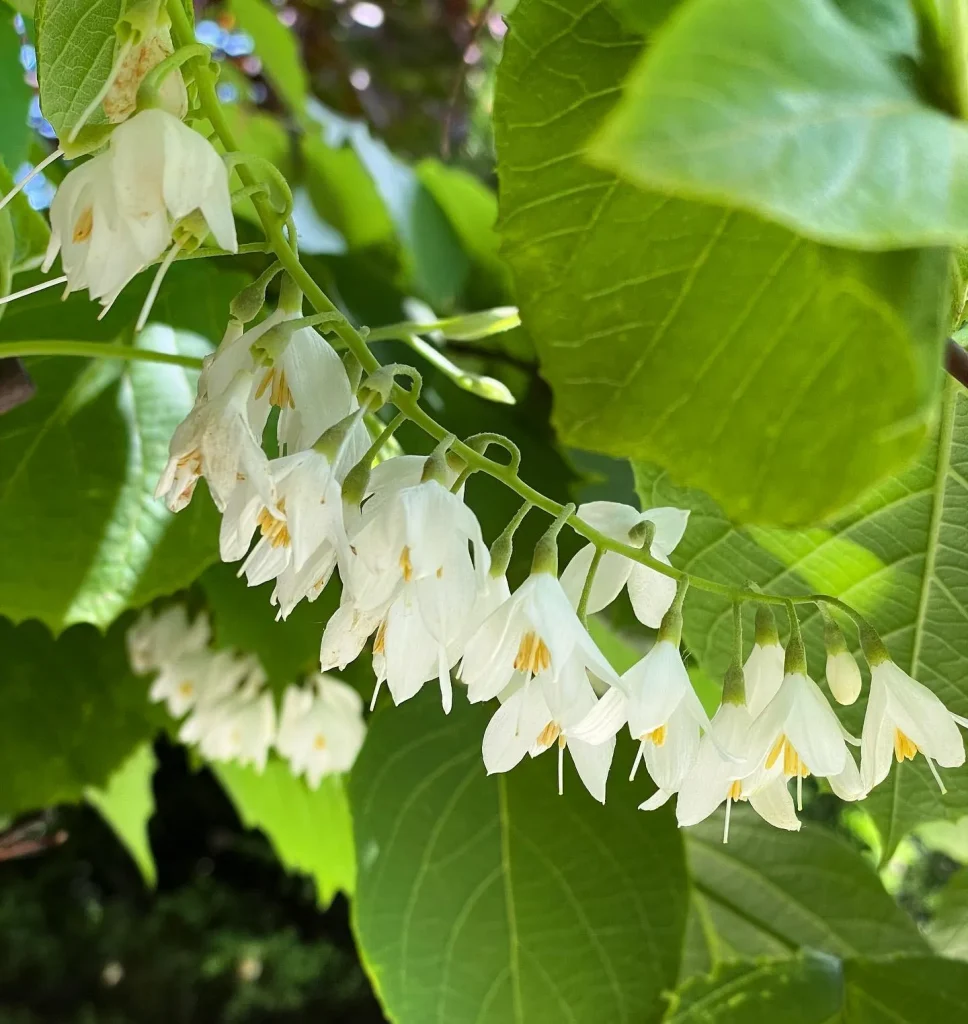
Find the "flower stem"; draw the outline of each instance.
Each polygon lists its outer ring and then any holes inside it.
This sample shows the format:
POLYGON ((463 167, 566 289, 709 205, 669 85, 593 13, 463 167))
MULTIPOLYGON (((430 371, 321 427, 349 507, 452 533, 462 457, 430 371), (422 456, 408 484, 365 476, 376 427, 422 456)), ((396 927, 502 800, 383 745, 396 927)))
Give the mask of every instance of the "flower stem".
POLYGON ((604 553, 604 549, 596 547, 593 556, 583 587, 577 610, 577 614, 582 625, 587 625, 587 607, 595 577, 604 553))
POLYGON ((50 355, 142 361, 168 364, 201 370, 203 363, 201 358, 159 352, 148 349, 105 343, 58 341, 27 341, 23 342, 0 343, 0 359, 12 357, 46 356, 50 355))

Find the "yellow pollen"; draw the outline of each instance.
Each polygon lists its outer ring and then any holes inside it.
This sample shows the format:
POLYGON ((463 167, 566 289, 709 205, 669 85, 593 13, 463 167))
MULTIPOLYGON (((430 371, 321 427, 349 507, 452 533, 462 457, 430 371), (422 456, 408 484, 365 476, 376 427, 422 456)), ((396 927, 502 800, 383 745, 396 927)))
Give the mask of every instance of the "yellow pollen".
POLYGON ((765 765, 767 769, 772 768, 782 752, 783 756, 783 772, 788 777, 806 777, 811 774, 809 768, 804 764, 796 750, 785 735, 781 735, 768 755, 765 765))
POLYGON ((441 579, 443 574, 443 568, 441 565, 436 571, 436 578, 441 579))
POLYGON ((75 224, 72 235, 72 240, 75 244, 87 241, 90 237, 93 229, 93 211, 92 207, 87 207, 80 215, 75 224))
POLYGON ((373 645, 373 654, 383 654, 385 649, 386 620, 382 620, 377 630, 373 645))
POLYGON ((561 746, 564 746, 564 737, 560 735, 560 727, 554 722, 549 722, 538 736, 537 743, 543 747, 548 747, 552 745, 557 738, 561 746))
MULTIPOLYGON (((277 518, 264 506, 258 515, 257 523, 263 536, 269 541, 271 547, 276 548, 281 547, 288 547, 290 543, 290 537, 285 520, 277 518)), ((280 511, 285 511, 285 500, 283 499, 277 504, 280 511)))
POLYGON ((194 691, 194 686, 191 681, 185 680, 178 687, 178 691, 179 695, 186 698, 191 697, 194 691))
POLYGON ((902 762, 909 759, 913 761, 917 754, 919 749, 915 743, 904 733, 899 729, 895 728, 894 739, 894 743, 895 755, 898 762, 902 762))
POLYGON ((742 791, 742 784, 740 780, 736 780, 731 783, 726 796, 733 801, 737 801, 741 799, 742 791))
POLYGON ((666 741, 667 735, 667 725, 663 724, 657 728, 640 736, 640 741, 643 742, 651 741, 656 747, 662 747, 666 741))
POLYGON ((410 550, 408 546, 404 546, 399 559, 399 564, 405 581, 410 582, 413 577, 413 568, 410 556, 410 550))
POLYGON ((277 368, 273 367, 267 370, 256 391, 255 398, 260 398, 268 389, 270 405, 283 409, 287 407, 294 409, 295 405, 291 391, 288 386, 284 369, 277 372, 277 368))
POLYGON ((535 675, 549 668, 551 661, 550 651, 542 639, 534 631, 529 631, 522 637, 514 663, 514 669, 535 675))
POLYGON ((317 733, 314 739, 313 746, 315 750, 320 751, 324 750, 327 744, 324 735, 317 733))

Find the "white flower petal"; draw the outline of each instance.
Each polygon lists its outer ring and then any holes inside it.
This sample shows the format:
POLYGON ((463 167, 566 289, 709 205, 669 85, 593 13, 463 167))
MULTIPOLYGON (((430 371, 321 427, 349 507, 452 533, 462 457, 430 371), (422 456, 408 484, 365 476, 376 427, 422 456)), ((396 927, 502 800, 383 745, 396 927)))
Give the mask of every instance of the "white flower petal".
MULTIPOLYGON (((634 563, 628 579, 628 593, 636 616, 640 622, 653 628, 658 628, 676 596, 676 581, 647 566, 634 563)), ((653 555, 661 562, 669 564, 668 558, 657 550, 653 555)))
POLYGON ((568 737, 566 748, 570 753, 578 773, 585 787, 592 796, 601 803, 605 804, 607 778, 614 752, 615 738, 600 744, 591 744, 568 737))
POLYGON ((774 827, 791 831, 800 831, 801 823, 797 816, 793 799, 788 789, 786 779, 780 775, 760 788, 750 793, 749 802, 758 815, 774 827))

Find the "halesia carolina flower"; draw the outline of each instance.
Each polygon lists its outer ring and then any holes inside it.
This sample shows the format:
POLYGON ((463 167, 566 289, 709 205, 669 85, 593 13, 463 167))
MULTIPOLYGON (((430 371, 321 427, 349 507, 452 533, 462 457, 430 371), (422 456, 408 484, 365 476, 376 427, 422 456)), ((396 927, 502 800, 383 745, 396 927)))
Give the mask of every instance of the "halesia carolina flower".
POLYGON ((534 757, 556 744, 558 749, 558 792, 562 795, 564 782, 563 755, 567 749, 588 792, 601 803, 605 802, 607 777, 615 747, 614 735, 600 744, 593 744, 572 736, 571 727, 584 719, 596 704, 596 698, 580 654, 568 660, 555 675, 546 672, 534 677, 518 672, 513 685, 489 723, 484 735, 482 753, 488 774, 508 771, 519 763, 526 753, 534 757))
POLYGON ((760 604, 757 609, 754 645, 743 667, 745 683, 745 702, 751 716, 755 719, 770 702, 779 690, 784 677, 784 665, 785 653, 779 639, 773 613, 769 606, 760 604))
MULTIPOLYGON (((713 717, 710 732, 703 736, 695 762, 679 787, 676 809, 678 824, 682 827, 696 824, 706 818, 725 802, 726 810, 723 841, 727 842, 732 803, 746 800, 763 819, 778 828, 797 832, 801 826, 781 768, 778 764, 771 769, 755 768, 756 762, 750 744, 750 735, 753 719, 746 705, 724 702, 713 717), (722 750, 729 751, 737 760, 728 762, 722 755, 722 750)), ((650 810, 664 802, 660 795, 671 795, 660 790, 656 796, 641 805, 641 809, 650 810)))
POLYGON ((845 742, 845 735, 840 723, 820 689, 806 674, 806 668, 801 658, 791 658, 788 650, 787 672, 779 690, 755 722, 750 744, 758 757, 765 757, 764 765, 767 770, 780 763, 786 777, 797 779, 798 807, 802 805, 802 779, 808 775, 838 777, 849 771, 847 762, 851 760, 845 742))
MULTIPOLYGON (((675 581, 651 568, 611 551, 606 551, 601 560, 591 587, 587 609, 590 614, 608 607, 626 586, 637 618, 645 625, 658 628, 677 591, 675 581)), ((658 508, 640 512, 628 505, 598 500, 578 507, 577 515, 591 526, 613 539, 632 544, 643 543, 636 535, 645 523, 655 528, 649 552, 653 557, 669 565, 669 557, 683 536, 690 512, 670 507, 658 508)), ((577 553, 562 574, 560 582, 576 607, 594 555, 594 545, 590 544, 577 553)))
POLYGON ((126 637, 129 660, 133 670, 140 674, 160 668, 166 663, 179 657, 206 649, 210 639, 211 633, 207 616, 200 614, 191 623, 184 605, 172 605, 154 615, 149 611, 144 612, 128 631, 126 637))
POLYGON ((232 691, 250 671, 250 665, 227 650, 214 652, 206 648, 175 654, 162 665, 149 691, 149 699, 154 702, 164 701, 170 714, 178 719, 200 702, 216 700, 232 691))
POLYGON ((276 746, 280 753, 289 760, 294 775, 305 775, 311 788, 317 788, 322 778, 329 774, 347 772, 351 768, 362 745, 366 729, 362 716, 362 700, 353 688, 330 676, 316 674, 305 687, 290 686, 285 694, 276 746))
POLYGON ((862 687, 862 679, 859 666, 850 651, 845 650, 834 653, 828 653, 826 664, 826 678, 829 689, 836 700, 843 705, 851 705, 856 701, 860 694, 862 687))
POLYGON ((198 403, 176 429, 169 446, 169 460, 156 488, 155 497, 164 498, 171 512, 179 511, 189 504, 199 477, 205 477, 216 506, 224 512, 241 478, 262 495, 265 505, 276 507, 268 463, 259 438, 253 433, 247 413, 249 383, 244 372, 240 372, 218 397, 198 403))
POLYGON ((469 700, 475 702, 492 699, 504 690, 517 670, 531 677, 548 673, 553 680, 574 659, 603 681, 614 684, 618 682, 616 674, 578 618, 558 579, 550 572, 535 572, 483 622, 466 644, 461 669, 462 679, 467 683, 469 700))
POLYGON ((893 756, 897 761, 912 760, 921 752, 943 793, 945 789, 935 765, 953 769, 965 763, 965 749, 959 726, 968 727, 968 720, 951 713, 933 692, 900 669, 885 653, 882 661, 868 656, 871 663, 871 685, 861 744, 861 772, 864 785, 868 790, 882 781, 889 772, 893 756))
POLYGON ((193 713, 185 722, 179 732, 179 739, 187 743, 197 743, 202 754, 210 760, 219 761, 236 760, 243 765, 252 763, 260 772, 264 769, 276 732, 275 709, 271 694, 264 689, 265 674, 257 664, 251 664, 247 677, 240 687, 227 694, 207 695, 204 700, 199 700, 193 713))

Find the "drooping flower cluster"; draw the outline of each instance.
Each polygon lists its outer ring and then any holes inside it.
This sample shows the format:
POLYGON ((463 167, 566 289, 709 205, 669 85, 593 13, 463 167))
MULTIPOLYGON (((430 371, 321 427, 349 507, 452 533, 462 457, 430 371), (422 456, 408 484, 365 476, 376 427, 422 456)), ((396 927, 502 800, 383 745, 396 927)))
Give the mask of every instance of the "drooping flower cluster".
POLYGON ((353 688, 333 677, 316 673, 302 687, 288 686, 279 717, 261 665, 254 656, 211 648, 209 622, 202 612, 191 622, 183 605, 173 605, 154 615, 146 611, 129 631, 127 638, 130 664, 137 673, 156 673, 148 694, 152 701, 165 703, 172 717, 183 719, 178 736, 183 742, 197 746, 206 759, 251 764, 262 772, 273 747, 287 760, 294 775, 303 775, 314 789, 326 775, 350 770, 365 736, 361 699, 353 688))

